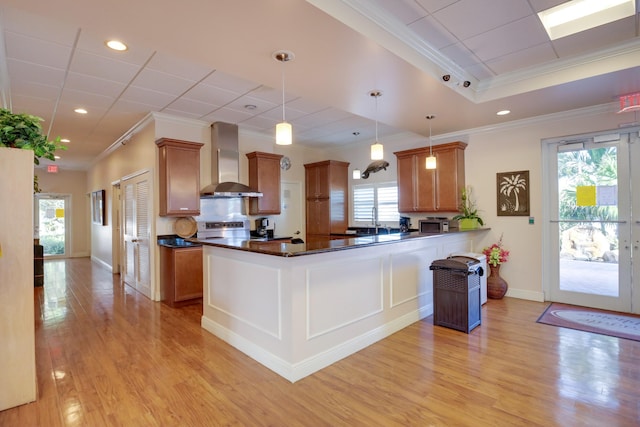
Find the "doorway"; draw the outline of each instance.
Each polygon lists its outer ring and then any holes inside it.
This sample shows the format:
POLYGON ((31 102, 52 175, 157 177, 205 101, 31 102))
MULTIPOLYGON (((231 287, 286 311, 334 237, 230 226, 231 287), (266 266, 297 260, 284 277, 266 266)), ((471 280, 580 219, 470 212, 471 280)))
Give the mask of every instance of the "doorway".
POLYGON ((640 238, 640 221, 633 216, 640 206, 640 193, 631 191, 640 187, 639 174, 634 175, 631 165, 640 158, 638 129, 633 128, 623 132, 616 130, 543 141, 543 164, 548 170, 543 173, 544 187, 548 192, 546 197, 544 249, 546 299, 552 301, 624 312, 640 313, 640 262, 633 262, 640 238))
POLYGON ((303 228, 302 195, 300 182, 295 182, 283 181, 281 185, 281 213, 278 219, 278 228, 277 235, 284 236, 300 237, 305 235, 303 228))
POLYGON ((37 193, 34 199, 34 218, 36 222, 35 227, 40 243, 43 247, 44 256, 50 258, 62 258, 67 257, 70 251, 69 245, 70 239, 69 215, 70 211, 70 195, 65 195, 46 193, 37 193))

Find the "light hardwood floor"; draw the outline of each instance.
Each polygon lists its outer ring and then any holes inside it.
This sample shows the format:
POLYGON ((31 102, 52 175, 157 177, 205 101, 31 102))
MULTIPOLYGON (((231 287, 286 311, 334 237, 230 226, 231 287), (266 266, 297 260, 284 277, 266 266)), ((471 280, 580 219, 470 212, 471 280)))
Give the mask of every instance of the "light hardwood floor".
POLYGON ((0 412, 0 426, 422 426, 636 426, 640 424, 640 343, 535 323, 547 304, 507 298, 489 301, 482 310, 482 325, 468 334, 433 325, 431 316, 341 361, 292 384, 199 327, 201 305, 176 309, 151 301, 125 285, 104 268, 86 259, 45 261, 46 287, 36 289, 36 351, 39 394, 37 402, 0 412))

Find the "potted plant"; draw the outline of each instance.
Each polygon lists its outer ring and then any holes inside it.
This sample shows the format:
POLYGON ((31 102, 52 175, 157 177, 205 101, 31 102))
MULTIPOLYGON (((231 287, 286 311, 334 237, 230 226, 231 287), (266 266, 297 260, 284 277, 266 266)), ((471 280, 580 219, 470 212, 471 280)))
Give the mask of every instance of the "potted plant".
MULTIPOLYGON (((39 165, 39 159, 43 157, 50 160, 55 161, 54 153, 58 150, 65 150, 68 148, 60 142, 59 136, 53 141, 48 141, 46 136, 42 132, 42 128, 40 122, 44 120, 36 116, 23 113, 13 113, 9 110, 0 108, 0 147, 14 148, 32 150, 34 153, 34 164, 39 165)), ((40 192, 37 180, 37 176, 34 176, 34 192, 40 192)))
POLYGON ((452 218, 453 220, 457 220, 460 229, 473 229, 478 228, 478 225, 485 225, 482 219, 478 214, 478 210, 475 203, 472 199, 472 188, 468 186, 461 189, 461 198, 460 213, 452 218))

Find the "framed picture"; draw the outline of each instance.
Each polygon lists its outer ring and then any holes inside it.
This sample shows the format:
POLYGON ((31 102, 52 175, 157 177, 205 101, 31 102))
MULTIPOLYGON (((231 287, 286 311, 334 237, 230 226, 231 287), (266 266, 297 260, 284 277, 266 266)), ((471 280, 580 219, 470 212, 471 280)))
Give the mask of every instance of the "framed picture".
POLYGON ((530 192, 529 171, 516 171, 514 172, 507 172, 497 173, 497 216, 530 216, 530 192))
POLYGON ((92 220, 94 224, 106 225, 105 206, 105 190, 99 190, 92 192, 91 200, 92 204, 92 220))

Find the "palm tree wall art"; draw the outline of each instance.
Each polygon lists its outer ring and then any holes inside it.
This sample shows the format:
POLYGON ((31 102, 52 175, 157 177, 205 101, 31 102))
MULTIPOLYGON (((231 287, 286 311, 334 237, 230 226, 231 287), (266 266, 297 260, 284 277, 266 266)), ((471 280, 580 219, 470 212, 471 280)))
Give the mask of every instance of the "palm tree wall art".
POLYGON ((514 172, 507 172, 497 173, 497 216, 530 216, 529 195, 529 171, 516 171, 514 172))

